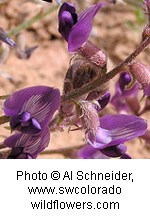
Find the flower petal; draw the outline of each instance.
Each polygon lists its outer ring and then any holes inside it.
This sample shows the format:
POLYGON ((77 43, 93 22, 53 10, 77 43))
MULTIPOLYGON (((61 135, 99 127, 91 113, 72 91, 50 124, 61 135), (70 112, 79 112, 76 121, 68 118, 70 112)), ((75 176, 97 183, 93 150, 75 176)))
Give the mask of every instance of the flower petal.
POLYGON ((120 157, 125 154, 126 150, 127 150, 126 146, 122 144, 120 144, 120 145, 108 147, 100 150, 103 154, 109 157, 115 157, 113 158, 117 157, 120 157))
POLYGON ((103 149, 108 147, 118 145, 135 138, 140 136, 144 134, 145 133, 147 128, 147 124, 145 120, 136 116, 130 115, 107 115, 100 118, 100 127, 98 131, 97 132, 96 140, 93 144, 89 137, 89 143, 95 148, 103 149), (104 129, 106 130, 108 131, 104 131, 104 129))
MULTIPOLYGON (((50 137, 49 128, 47 127, 41 131, 40 134, 36 135, 31 135, 19 133, 13 135, 4 140, 4 144, 8 147, 9 147, 15 150, 16 153, 17 149, 18 148, 22 148, 22 152, 23 154, 27 154, 31 156, 32 158, 36 158, 39 153, 45 149, 48 145, 50 140, 50 137)), ((19 155, 22 153, 18 154, 19 155)))
POLYGON ((79 15, 78 21, 73 27, 70 33, 68 40, 68 48, 69 52, 73 52, 77 50, 83 43, 85 43, 89 36, 92 29, 92 22, 94 17, 97 13, 103 6, 107 5, 107 3, 102 2, 97 4, 96 4, 85 10, 79 15))
POLYGON ((68 41, 68 38, 71 30, 73 26, 77 21, 77 15, 75 7, 71 3, 65 2, 65 4, 64 2, 60 8, 58 16, 59 18, 59 31, 65 40, 68 41))
MULTIPOLYGON (((56 110, 57 110, 60 104, 60 93, 58 89, 56 89, 44 86, 34 86, 36 87, 31 87, 20 90, 12 94, 9 98, 5 100, 4 105, 4 111, 6 115, 11 117, 11 123, 12 127, 15 126, 19 125, 22 121, 21 120, 19 124, 19 117, 25 114, 30 114, 31 119, 33 119, 37 121, 41 127, 42 128, 45 126, 47 126, 56 110)), ((18 127, 19 130, 24 132, 28 132, 28 126, 23 125, 22 129, 18 127)), ((32 126, 29 126, 29 134, 30 132, 30 127, 32 126)))
POLYGON ((102 150, 97 149, 92 147, 91 145, 87 144, 85 147, 81 148, 78 154, 80 158, 85 159, 107 159, 109 158, 100 151, 102 150))

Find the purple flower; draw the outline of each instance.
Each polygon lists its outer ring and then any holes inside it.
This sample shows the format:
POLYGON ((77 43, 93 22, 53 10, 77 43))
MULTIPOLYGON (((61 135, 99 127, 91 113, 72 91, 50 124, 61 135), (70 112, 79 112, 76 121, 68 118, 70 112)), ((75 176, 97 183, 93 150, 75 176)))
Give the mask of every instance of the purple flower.
POLYGON ((119 157, 122 159, 130 159, 130 157, 126 152, 127 149, 124 143, 130 140, 140 136, 144 134, 146 131, 147 127, 147 123, 142 119, 138 117, 131 115, 107 115, 100 118, 100 126, 98 130, 97 131, 96 138, 93 142, 93 139, 89 133, 88 143, 85 147, 81 149, 79 153, 79 157, 86 159, 99 159, 114 158, 119 157))
POLYGON ((8 157, 8 159, 35 159, 41 151, 43 151, 48 145, 50 140, 50 136, 49 129, 47 126, 46 128, 42 130, 39 134, 35 135, 31 135, 27 134, 17 133, 11 136, 4 140, 4 144, 8 147, 12 148, 11 152, 8 157))
POLYGON ((128 86, 131 82, 131 78, 130 74, 126 72, 122 72, 115 86, 115 93, 111 100, 111 104, 115 107, 115 109, 121 113, 128 113, 131 111, 137 112, 139 109, 139 104, 137 96, 138 94, 139 88, 139 86, 138 82, 135 82, 133 86, 130 88, 128 88, 128 86))
POLYGON ((110 93, 108 90, 98 101, 98 102, 100 106, 100 110, 101 110, 106 107, 109 102, 110 98, 110 93))
POLYGON ((8 99, 5 100, 3 108, 6 116, 10 116, 10 126, 12 130, 18 130, 24 133, 28 133, 32 134, 39 133, 44 127, 48 125, 52 117, 55 112, 59 107, 60 103, 60 93, 58 89, 52 88, 45 86, 34 86, 36 87, 31 87, 27 88, 17 91, 11 95, 8 99))
POLYGON ((83 11, 79 16, 77 15, 75 7, 72 4, 68 3, 64 3, 61 7, 59 13, 59 31, 64 38, 68 43, 68 48, 69 52, 73 52, 75 51, 82 46, 82 44, 86 42, 89 36, 92 29, 92 23, 93 19, 97 13, 103 6, 107 5, 107 3, 102 2, 91 6, 91 7, 83 11))
POLYGON ((140 136, 144 134, 145 133, 147 128, 147 124, 145 120, 136 116, 130 115, 106 115, 100 118, 100 127, 98 128, 95 141, 92 140, 94 139, 90 137, 90 135, 89 133, 88 143, 94 147, 94 148, 103 149, 113 146, 119 145, 124 143, 130 140, 140 136))
POLYGON ((13 47, 16 45, 14 41, 10 38, 8 36, 6 32, 0 27, 0 40, 13 47))

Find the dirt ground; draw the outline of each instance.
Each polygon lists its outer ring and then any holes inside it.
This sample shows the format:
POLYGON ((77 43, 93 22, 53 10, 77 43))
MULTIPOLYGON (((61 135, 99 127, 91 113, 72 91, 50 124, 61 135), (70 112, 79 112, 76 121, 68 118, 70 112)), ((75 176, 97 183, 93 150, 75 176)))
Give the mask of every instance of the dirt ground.
MULTIPOLYGON (((67 51, 67 44, 61 37, 57 30, 57 10, 35 23, 27 29, 22 31, 22 35, 24 38, 27 47, 38 45, 38 48, 36 49, 28 60, 19 59, 16 55, 16 49, 10 49, 8 56, 4 61, 1 61, 0 68, 0 95, 5 95, 11 93, 16 90, 29 86, 40 85, 46 85, 59 88, 62 91, 64 77, 68 68, 71 56, 67 51)), ((141 39, 141 32, 144 24, 138 24, 135 14, 135 8, 127 5, 120 5, 116 6, 110 6, 99 12, 95 18, 93 28, 91 39, 96 45, 106 51, 109 58, 109 64, 108 68, 110 69, 115 66, 132 52, 136 47, 141 39)), ((25 1, 20 5, 21 0, 12 0, 4 4, 0 4, 0 26, 9 31, 24 21, 29 19, 40 11, 41 7, 30 1, 25 1)), ((74 146, 79 145, 84 143, 84 134, 80 131, 69 132, 66 130, 63 132, 56 132, 51 135, 51 141, 47 151, 54 149, 74 146)), ((150 158, 150 145, 145 145, 143 141, 137 139, 127 143, 128 149, 128 153, 134 158, 150 158)), ((150 64, 150 49, 146 49, 137 59, 144 62, 142 63, 150 64)), ((63 154, 41 154, 38 158, 64 158, 63 154)), ((11 134, 10 131, 6 130, 1 126, 1 140, 11 134)), ((42 10, 45 10, 52 6, 45 2, 42 10)), ((17 36, 12 36, 13 40, 17 42, 17 36)), ((111 85, 113 85, 113 81, 111 81, 111 85)), ((146 117, 150 117, 148 113, 146 117)))

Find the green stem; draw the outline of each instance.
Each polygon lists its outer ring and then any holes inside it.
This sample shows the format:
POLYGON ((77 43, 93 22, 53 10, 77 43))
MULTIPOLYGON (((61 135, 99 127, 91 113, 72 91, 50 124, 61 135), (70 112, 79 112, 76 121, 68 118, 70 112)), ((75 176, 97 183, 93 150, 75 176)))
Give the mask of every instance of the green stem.
POLYGON ((60 7, 58 5, 54 5, 56 6, 51 7, 44 12, 42 13, 40 13, 31 18, 31 19, 24 22, 15 28, 9 31, 8 34, 9 37, 15 35, 16 35, 22 31, 23 30, 28 28, 34 23, 46 16, 54 11, 60 7))

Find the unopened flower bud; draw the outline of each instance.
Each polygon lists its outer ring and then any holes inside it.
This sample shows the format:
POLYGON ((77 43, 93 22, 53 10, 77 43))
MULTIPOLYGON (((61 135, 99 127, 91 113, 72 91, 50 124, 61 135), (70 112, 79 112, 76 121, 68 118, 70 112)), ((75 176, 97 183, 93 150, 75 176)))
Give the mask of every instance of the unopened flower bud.
POLYGON ((102 68, 106 68, 107 61, 107 57, 105 53, 94 45, 94 44, 88 41, 82 45, 78 50, 79 53, 90 62, 95 65, 102 68))
POLYGON ((144 63, 138 62, 135 62, 131 63, 129 67, 130 67, 130 72, 136 77, 137 81, 141 84, 145 95, 150 95, 150 67, 143 64, 144 63))
POLYGON ((119 89, 120 87, 121 91, 124 91, 127 85, 129 85, 131 81, 131 77, 129 73, 125 72, 122 72, 120 75, 118 83, 119 83, 119 89))
POLYGON ((110 97, 110 93, 108 90, 98 101, 98 102, 100 106, 101 111, 104 107, 107 107, 105 106, 109 103, 110 97))

